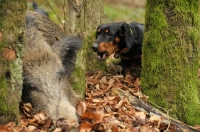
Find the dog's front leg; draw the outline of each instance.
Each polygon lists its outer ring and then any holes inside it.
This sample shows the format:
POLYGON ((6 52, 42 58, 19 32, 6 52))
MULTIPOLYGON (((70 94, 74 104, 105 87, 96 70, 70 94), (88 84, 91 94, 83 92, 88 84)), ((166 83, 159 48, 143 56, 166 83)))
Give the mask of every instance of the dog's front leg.
POLYGON ((131 60, 125 60, 121 59, 122 67, 123 75, 125 79, 127 79, 133 76, 130 75, 131 69, 131 60))

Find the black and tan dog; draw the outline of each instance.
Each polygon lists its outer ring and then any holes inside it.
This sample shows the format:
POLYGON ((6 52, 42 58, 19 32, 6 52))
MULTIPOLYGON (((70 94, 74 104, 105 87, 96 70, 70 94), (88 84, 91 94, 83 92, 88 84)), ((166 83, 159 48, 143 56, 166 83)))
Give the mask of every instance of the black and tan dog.
POLYGON ((93 51, 97 53, 99 61, 100 60, 106 60, 113 52, 115 57, 120 57, 124 76, 126 78, 130 76, 131 67, 132 63, 134 63, 141 64, 142 44, 143 41, 144 25, 136 22, 131 22, 133 23, 128 24, 124 22, 119 22, 121 23, 111 23, 99 25, 96 32, 96 39, 92 46, 93 51))

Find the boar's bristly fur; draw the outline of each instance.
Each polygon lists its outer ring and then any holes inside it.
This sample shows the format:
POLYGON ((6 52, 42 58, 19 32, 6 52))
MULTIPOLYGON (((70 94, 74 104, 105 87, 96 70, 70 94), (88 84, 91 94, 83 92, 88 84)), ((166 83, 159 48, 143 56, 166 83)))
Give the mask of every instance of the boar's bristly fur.
MULTIPOLYGON (((73 50, 72 55, 75 56, 76 50, 80 49, 81 44, 81 40, 77 37, 67 37, 55 43, 56 46, 59 46, 56 48, 51 47, 55 44, 49 44, 45 37, 44 38, 44 33, 40 30, 38 30, 38 25, 35 24, 35 21, 30 22, 26 24, 26 42, 24 55, 23 62, 23 79, 22 102, 29 102, 32 104, 35 113, 42 111, 44 112, 54 120, 59 118, 63 118, 73 120, 75 120, 78 126, 78 118, 77 118, 75 106, 81 97, 74 92, 73 89, 68 81, 68 77, 66 74, 66 69, 63 61, 66 56, 71 54, 67 52, 73 50), (72 48, 74 44, 75 41, 78 47, 72 48), (68 45, 63 46, 64 42, 68 45)), ((66 66, 73 67, 72 63, 68 60, 69 65, 66 64, 66 66)))

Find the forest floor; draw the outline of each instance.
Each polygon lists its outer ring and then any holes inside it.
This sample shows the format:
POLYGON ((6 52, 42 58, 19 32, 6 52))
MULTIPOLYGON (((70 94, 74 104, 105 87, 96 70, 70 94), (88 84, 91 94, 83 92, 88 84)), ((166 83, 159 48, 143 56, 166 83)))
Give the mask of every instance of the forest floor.
MULTIPOLYGON (((93 73, 87 73, 86 78, 86 94, 85 99, 79 102, 76 108, 79 119, 80 124, 78 128, 80 132, 91 132, 89 131, 98 132, 165 132, 179 132, 200 131, 200 126, 189 126, 183 123, 179 123, 186 127, 177 127, 175 123, 167 116, 165 116, 156 112, 150 112, 147 110, 131 101, 130 98, 138 99, 140 103, 144 105, 148 105, 148 97, 142 93, 142 89, 140 85, 140 67, 136 67, 132 72, 133 77, 128 80, 123 79, 122 75, 119 75, 121 67, 117 65, 110 65, 108 68, 109 72, 105 74, 101 71, 97 71, 93 73), (119 94, 123 91, 129 97, 122 96, 119 94)), ((42 112, 35 114, 32 113, 33 109, 30 104, 21 104, 21 113, 22 115, 19 124, 21 125, 16 125, 16 123, 12 122, 0 127, 0 132, 63 132, 68 131, 74 128, 74 121, 69 120, 61 118, 54 122, 48 117, 50 116, 42 112)), ((145 5, 145 0, 106 0, 104 9, 105 15, 105 22, 115 22, 124 21, 128 22, 135 21, 139 22, 144 23, 145 5)), ((48 9, 47 11, 51 12, 47 4, 42 5, 43 0, 38 0, 38 2, 44 9, 48 9)), ((51 4, 55 7, 60 5, 63 3, 56 2, 49 0, 51 4)), ((56 21, 55 15, 50 15, 52 20, 56 21)), ((56 11, 62 16, 62 11, 56 11)), ((31 9, 31 3, 29 3, 29 9, 31 9)))
MULTIPOLYGON (((79 123, 78 131, 83 132, 196 132, 200 131, 200 126, 190 126, 179 121, 177 121, 169 117, 167 113, 165 114, 154 108, 148 104, 148 97, 142 93, 142 89, 140 85, 140 81, 139 74, 141 70, 139 66, 132 69, 132 78, 125 80, 122 75, 118 74, 121 69, 120 65, 114 65, 110 64, 109 67, 108 73, 104 73, 101 71, 91 72, 86 74, 86 92, 84 100, 79 102, 76 107, 77 113, 79 119, 79 123)), ((33 109, 29 103, 20 105, 21 114, 20 125, 16 125, 13 121, 3 126, 0 126, 0 132, 66 132, 70 130, 74 130, 75 121, 59 118, 55 123, 51 120, 50 116, 42 112, 33 115, 33 109)))

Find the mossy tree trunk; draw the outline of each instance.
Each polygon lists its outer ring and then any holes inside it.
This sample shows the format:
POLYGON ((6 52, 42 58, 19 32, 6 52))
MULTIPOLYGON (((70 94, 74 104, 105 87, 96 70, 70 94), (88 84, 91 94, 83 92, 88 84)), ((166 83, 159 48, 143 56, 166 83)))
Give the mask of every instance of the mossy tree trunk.
POLYGON ((75 68, 72 80, 74 83, 74 89, 78 91, 84 95, 85 89, 85 76, 86 70, 90 70, 94 69, 96 65, 102 65, 98 67, 104 67, 105 69, 105 63, 99 62, 97 62, 97 60, 92 50, 91 51, 91 46, 95 39, 95 33, 97 26, 101 24, 103 20, 103 0, 68 0, 68 10, 66 16, 67 20, 66 22, 66 26, 65 30, 67 35, 74 34, 72 35, 77 35, 83 37, 84 37, 84 42, 83 47, 78 53, 77 58, 75 64, 75 68))
POLYGON ((26 0, 1 0, 0 3, 0 124, 4 124, 9 122, 10 121, 17 121, 19 116, 19 102, 21 97, 22 81, 22 60, 24 45, 24 31, 25 23, 24 16, 26 8, 26 0))
POLYGON ((145 27, 145 32, 143 45, 142 66, 143 67, 142 72, 141 84, 143 88, 145 94, 149 96, 149 100, 153 102, 166 109, 169 113, 169 115, 178 118, 178 119, 190 124, 196 124, 200 125, 200 107, 198 83, 197 73, 198 69, 198 62, 199 58, 198 53, 199 35, 199 0, 191 0, 193 1, 185 0, 147 0, 146 6, 145 27))

